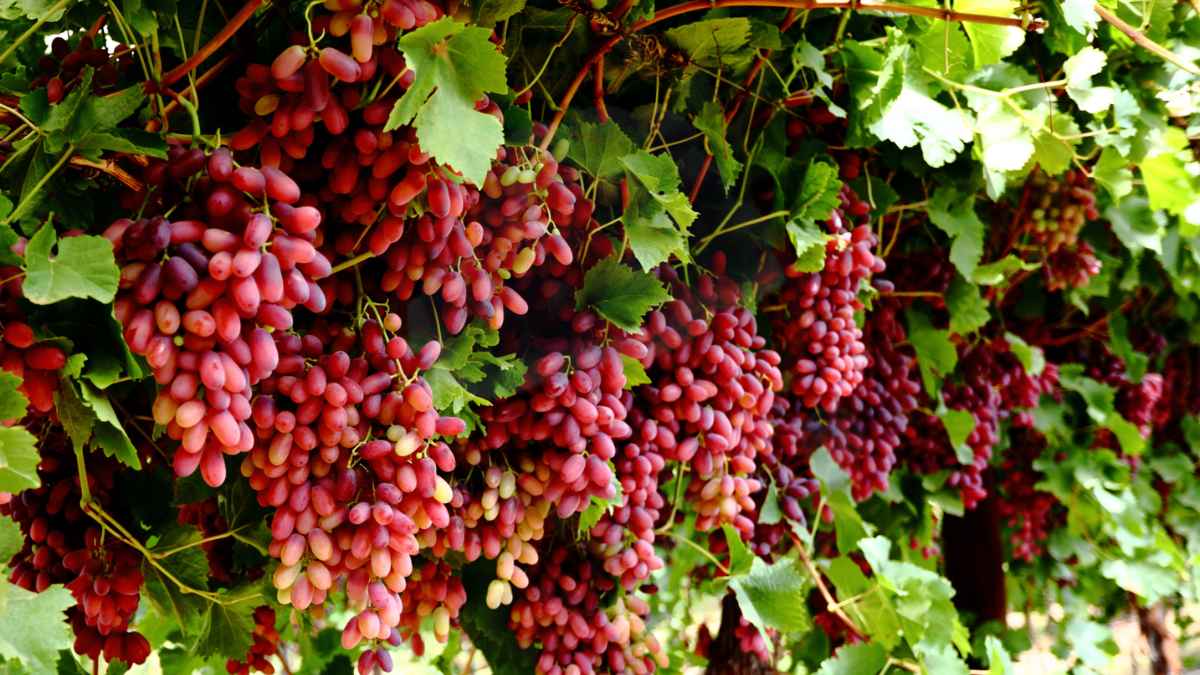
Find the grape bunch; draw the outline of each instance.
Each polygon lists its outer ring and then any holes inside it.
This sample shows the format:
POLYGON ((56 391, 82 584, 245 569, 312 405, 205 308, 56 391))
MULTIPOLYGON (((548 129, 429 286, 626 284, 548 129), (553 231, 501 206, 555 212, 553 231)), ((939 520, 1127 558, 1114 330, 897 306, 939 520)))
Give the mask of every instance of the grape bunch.
POLYGON ((1043 553, 1043 544, 1062 515, 1056 497, 1035 487, 1044 477, 1033 465, 1042 455, 1046 447, 1045 437, 1034 429, 1018 427, 1010 431, 1010 444, 998 467, 997 490, 1003 498, 998 501, 1000 516, 1007 523, 1013 558, 1032 562, 1043 553))
POLYGON ((667 665, 667 656, 644 622, 650 608, 645 600, 632 593, 612 598, 616 582, 599 569, 594 561, 573 553, 567 543, 548 540, 532 583, 518 594, 511 607, 509 622, 522 649, 537 646, 539 653, 535 671, 540 675, 562 675, 568 673, 612 672, 645 674, 667 665))
POLYGON ((1027 179, 1022 200, 1026 201, 1022 213, 1025 219, 1017 225, 1050 254, 1064 248, 1071 248, 1076 245, 1080 231, 1089 222, 1099 218, 1094 190, 1089 176, 1082 170, 1070 169, 1060 178, 1051 177, 1041 171, 1034 171, 1027 179))
POLYGON ((869 359, 854 315, 864 308, 858 296, 862 282, 885 269, 883 258, 874 256, 875 241, 869 222, 870 204, 859 199, 849 187, 844 187, 839 195, 840 205, 833 212, 827 226, 829 236, 822 270, 818 272, 801 272, 794 263, 785 269, 786 281, 774 303, 783 309, 773 315, 772 330, 781 347, 786 371, 789 375, 789 392, 807 407, 819 407, 827 412, 833 412, 841 399, 850 395, 862 380, 862 373, 869 359))
POLYGON ((89 33, 81 36, 73 48, 65 37, 59 36, 50 41, 50 52, 39 59, 37 65, 38 74, 30 81, 30 89, 45 89, 47 100, 51 105, 61 102, 65 96, 81 84, 86 69, 92 69, 91 87, 93 92, 100 94, 108 93, 115 89, 122 77, 134 64, 132 49, 118 43, 113 53, 102 47, 96 46, 94 36, 89 33))
POLYGON ((224 455, 248 452, 255 444, 249 425, 251 386, 272 373, 280 358, 270 332, 292 328, 292 310, 299 305, 317 313, 325 307, 325 296, 315 281, 330 272, 329 262, 311 243, 322 216, 313 206, 299 205, 300 189, 290 177, 273 167, 238 166, 228 149, 219 148, 209 153, 177 145, 171 148, 167 162, 146 169, 162 184, 182 185, 186 198, 171 207, 171 219, 160 216, 116 220, 105 232, 123 268, 114 310, 132 352, 146 357, 161 388, 153 406, 153 416, 180 445, 173 458, 176 475, 189 476, 198 469, 209 486, 218 486, 226 480, 224 455))
POLYGON ((1087 286, 1092 278, 1102 271, 1103 263, 1095 254, 1094 249, 1086 242, 1079 242, 1071 247, 1063 247, 1047 255, 1043 267, 1047 290, 1056 291, 1072 288, 1081 288, 1087 286))
MULTIPOLYGON (((640 360, 651 382, 635 389, 633 406, 646 411, 656 424, 654 442, 664 460, 682 463, 692 475, 685 496, 698 513, 696 528, 707 531, 729 522, 748 537, 753 533, 753 521, 745 514, 756 510, 752 495, 763 487, 755 475, 757 456, 771 452, 772 429, 768 421, 776 392, 783 388, 779 354, 765 347, 765 338, 758 334, 754 314, 738 304, 741 288, 729 277, 705 276, 698 280, 694 292, 681 285, 670 269, 659 270, 674 289, 677 298, 647 316, 642 340, 647 349, 640 360)), ((724 272, 724 256, 717 256, 712 266, 717 275, 724 272)))
POLYGON ((1036 406, 1042 394, 1055 394, 1057 387, 1057 370, 1050 364, 1038 375, 1027 373, 1005 337, 996 337, 970 346, 960 346, 958 364, 962 379, 943 386, 942 399, 947 408, 971 412, 974 424, 965 441, 974 458, 970 464, 960 463, 941 420, 933 414, 915 413, 906 435, 907 447, 906 460, 917 473, 929 473, 950 468, 947 484, 960 492, 965 506, 971 508, 988 495, 983 474, 991 459, 993 448, 999 440, 1001 422, 1016 415, 1018 426, 1029 426, 1029 421, 1021 412, 1036 406))
MULTIPOLYGON (((121 541, 106 540, 91 518, 82 510, 79 474, 70 440, 59 427, 47 431, 39 447, 41 458, 37 468, 41 486, 12 495, 0 495, 0 513, 19 524, 22 536, 21 547, 8 563, 11 568, 10 582, 37 593, 62 582, 78 604, 68 609, 68 620, 76 636, 74 648, 78 654, 141 664, 151 651, 145 637, 127 628, 138 606, 142 583, 141 556, 121 541)), ((110 506, 119 465, 107 457, 91 456, 87 473, 91 498, 102 507, 110 506)))
POLYGON ((424 650, 420 633, 422 623, 427 617, 431 617, 434 637, 441 642, 446 642, 452 627, 457 625, 459 614, 467 599, 460 572, 442 560, 430 560, 415 570, 409 579, 410 583, 402 594, 403 608, 400 623, 400 635, 411 643, 418 656, 424 650))
MULTIPOLYGON (((415 534, 422 528, 448 528, 452 487, 439 472, 450 473, 457 462, 448 445, 435 437, 459 435, 466 427, 460 419, 442 416, 433 411, 430 388, 419 375, 437 360, 441 345, 432 341, 414 353, 396 332, 402 327, 399 317, 389 313, 379 322, 367 321, 357 331, 330 323, 318 322, 304 336, 281 334, 276 339, 280 361, 273 375, 262 381, 252 409, 257 442, 240 467, 263 506, 274 507, 269 552, 280 560, 272 576, 281 603, 303 610, 324 605, 333 587, 345 584, 348 605, 354 613, 343 629, 342 643, 348 650, 362 643, 397 639, 403 608, 402 598, 419 546, 415 534)), ((391 657, 376 655, 367 658, 371 664, 391 657)))

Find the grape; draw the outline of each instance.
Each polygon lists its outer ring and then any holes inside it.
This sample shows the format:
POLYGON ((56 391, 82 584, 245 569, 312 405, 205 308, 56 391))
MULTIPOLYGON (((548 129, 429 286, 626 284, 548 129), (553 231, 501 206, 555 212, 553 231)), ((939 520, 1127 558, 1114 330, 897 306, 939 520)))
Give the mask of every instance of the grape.
POLYGON ((782 311, 773 314, 772 326, 779 342, 790 379, 790 391, 806 407, 819 407, 828 413, 836 410, 839 401, 850 395, 862 381, 869 359, 855 316, 864 307, 858 297, 861 283, 871 275, 884 271, 884 262, 872 252, 875 241, 867 218, 870 207, 845 186, 840 193, 841 206, 833 211, 828 227, 831 238, 828 242, 822 272, 802 273, 792 265, 787 268, 785 284, 772 304, 782 306, 782 311))
POLYGON ((276 613, 270 606, 265 605, 255 608, 253 613, 254 625, 252 636, 253 640, 244 660, 229 659, 226 664, 226 671, 232 675, 247 675, 255 671, 271 675, 275 672, 274 666, 267 658, 279 653, 280 636, 275 627, 276 621, 276 613))

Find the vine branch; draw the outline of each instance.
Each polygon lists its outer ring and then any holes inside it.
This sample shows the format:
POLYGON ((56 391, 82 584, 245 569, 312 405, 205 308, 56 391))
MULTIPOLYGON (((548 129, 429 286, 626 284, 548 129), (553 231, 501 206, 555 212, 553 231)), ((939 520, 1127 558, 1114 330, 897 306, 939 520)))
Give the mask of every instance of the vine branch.
POLYGON ((857 0, 690 0, 657 12, 654 16, 632 24, 627 30, 611 37, 594 50, 581 67, 558 103, 557 109, 540 146, 543 151, 549 148, 555 134, 580 87, 599 61, 623 39, 653 25, 684 14, 721 8, 744 7, 765 7, 808 10, 823 9, 846 9, 854 6, 858 11, 873 11, 891 14, 912 15, 957 22, 972 22, 1034 30, 1042 28, 1047 24, 1043 20, 961 12, 935 7, 912 6, 890 3, 864 3, 857 0))
POLYGON ((184 62, 164 75, 158 84, 161 88, 170 86, 184 77, 202 63, 234 35, 253 15, 262 4, 264 0, 248 0, 245 4, 214 37, 184 62))
POLYGON ((1155 42, 1143 33, 1118 17, 1111 11, 1097 2, 1094 7, 1098 16, 1131 39, 1136 44, 1174 65, 1184 71, 1194 75, 1200 75, 1200 69, 1194 64, 1186 61, 1165 47, 1155 42))

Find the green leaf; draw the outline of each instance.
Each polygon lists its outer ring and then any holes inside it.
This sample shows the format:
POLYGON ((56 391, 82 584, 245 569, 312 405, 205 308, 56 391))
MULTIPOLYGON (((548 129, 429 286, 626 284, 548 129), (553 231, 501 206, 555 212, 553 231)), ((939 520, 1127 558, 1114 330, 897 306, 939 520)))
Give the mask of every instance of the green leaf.
POLYGON ((977 286, 966 281, 957 276, 952 282, 947 292, 945 299, 946 305, 950 315, 949 329, 951 333, 964 334, 971 333, 987 324, 990 318, 987 301, 983 298, 977 286))
POLYGON ((768 629, 775 629, 786 635, 800 634, 812 628, 812 623, 804 600, 810 587, 808 575, 798 567, 798 562, 790 558, 781 558, 770 564, 754 556, 748 572, 734 577, 728 584, 735 594, 744 618, 763 633, 768 629))
POLYGON ((1092 77, 1100 73, 1106 64, 1107 58, 1104 52, 1089 46, 1072 55, 1063 65, 1063 71, 1067 81, 1066 92, 1083 111, 1095 114, 1102 112, 1112 106, 1117 92, 1111 87, 1103 86, 1093 86, 1092 77))
POLYGON ((630 390, 638 386, 651 383, 651 380, 641 362, 624 354, 620 355, 622 362, 624 375, 626 380, 625 389, 630 390))
POLYGON ((1121 358, 1125 364, 1127 377, 1135 384, 1140 382, 1147 369, 1149 359, 1147 355, 1135 350, 1128 336, 1128 320, 1124 314, 1114 313, 1109 316, 1108 326, 1109 330, 1109 344, 1113 354, 1121 358))
POLYGON ((20 527, 15 521, 10 518, 0 518, 0 560, 7 564, 18 551, 23 547, 25 539, 20 527))
POLYGON ((1047 125, 1034 140, 1034 149, 1033 160, 1049 175, 1060 175, 1070 168, 1075 155, 1074 149, 1078 141, 1064 141, 1060 137, 1071 137, 1080 133, 1079 127, 1071 117, 1057 114, 1050 116, 1047 125))
POLYGON ((669 154, 652 155, 644 150, 640 150, 624 156, 619 160, 629 176, 637 181, 670 216, 683 232, 690 226, 697 216, 688 199, 679 189, 681 184, 677 166, 669 154))
POLYGON ((749 64, 756 51, 750 48, 752 27, 749 19, 740 17, 707 19, 667 30, 664 35, 668 43, 686 53, 691 63, 707 69, 739 70, 749 64))
POLYGON ((1110 559, 1101 564, 1100 569, 1103 576, 1112 580, 1123 589, 1139 596, 1148 604, 1152 604, 1179 591, 1181 580, 1175 572, 1162 566, 1149 561, 1110 559))
POLYGON ((107 456, 114 457, 127 466, 139 470, 141 466, 136 447, 131 442, 107 396, 86 382, 79 382, 81 401, 93 410, 97 423, 94 429, 94 439, 107 456))
POLYGON ((108 304, 114 299, 119 279, 119 271, 116 265, 111 242, 102 237, 86 235, 65 238, 57 241, 57 255, 51 258, 51 250, 56 242, 56 236, 52 225, 46 224, 32 237, 27 246, 25 256, 26 277, 23 286, 25 298, 36 304, 50 304, 69 298, 92 298, 108 304))
POLYGON ((63 586, 53 586, 40 593, 34 593, 14 585, 6 580, 0 580, 0 625, 6 626, 0 633, 0 656, 18 661, 33 673, 55 673, 60 650, 70 648, 73 640, 64 615, 66 609, 75 605, 75 600, 63 586))
POLYGON ((1084 664, 1093 668, 1102 669, 1108 667, 1111 663, 1112 658, 1118 654, 1118 648, 1111 636, 1111 629, 1107 626, 1080 618, 1073 618, 1067 622, 1064 637, 1071 646, 1074 653, 1084 664))
POLYGON ((1010 278, 1013 272, 1034 270, 1040 267, 1038 263, 1025 262, 1012 253, 997 261, 977 266, 971 275, 970 280, 973 283, 986 286, 995 286, 1010 278))
POLYGON ((971 73, 972 56, 970 44, 962 27, 951 23, 941 22, 931 22, 929 28, 914 39, 914 46, 919 57, 925 67, 948 79, 955 81, 964 81, 971 73))
POLYGON ((1109 147, 1104 149, 1093 169, 1093 181, 1105 188, 1113 200, 1118 200, 1128 195, 1132 190, 1133 176, 1129 161, 1115 148, 1109 147))
POLYGON ((1067 24, 1080 34, 1087 35, 1099 25, 1100 18, 1095 9, 1095 3, 1091 0, 1062 0, 1060 5, 1067 24))
POLYGON ((919 145, 925 162, 931 167, 937 168, 951 162, 972 138, 972 121, 969 115, 960 109, 951 109, 929 96, 922 86, 912 85, 906 82, 905 87, 891 104, 884 109, 880 118, 869 126, 870 131, 882 140, 890 141, 902 149, 919 145))
POLYGON ((970 279, 981 259, 986 227, 975 212, 974 196, 963 194, 952 188, 944 186, 938 187, 928 205, 929 220, 953 240, 950 252, 950 260, 963 277, 970 279))
POLYGON ((604 499, 594 494, 590 499, 588 505, 580 514, 577 529, 577 538, 582 540, 599 521, 604 515, 611 514, 614 509, 620 507, 625 501, 623 489, 615 471, 613 471, 612 484, 614 491, 612 498, 604 499))
POLYGON ((599 262, 585 273, 583 287, 575 294, 578 307, 592 307, 602 317, 621 329, 632 332, 639 330, 647 313, 670 299, 670 295, 658 280, 648 273, 636 271, 620 263, 616 255, 599 262))
POLYGON ((491 29, 459 23, 447 16, 402 36, 398 43, 409 68, 415 72, 414 82, 394 106, 385 125, 387 131, 411 123, 415 126, 421 147, 439 162, 451 166, 476 185, 481 185, 504 138, 502 124, 494 116, 475 110, 474 103, 487 92, 502 93, 507 90, 505 57, 490 40, 491 29))
POLYGON ((819 225, 814 222, 803 223, 793 220, 787 223, 786 232, 796 254, 796 260, 793 264, 799 272, 819 272, 824 269, 826 258, 826 247, 831 236, 821 230, 819 225))
POLYGON ((960 464, 969 465, 974 462, 974 452, 966 443, 968 437, 975 428, 975 418, 969 411, 945 408, 943 404, 938 411, 938 416, 942 421, 960 464))
POLYGON ((103 151, 110 151, 128 154, 135 154, 166 159, 166 145, 159 136, 138 130, 124 129, 116 129, 109 132, 91 132, 79 140, 75 147, 80 154, 98 160, 103 151))
POLYGON ((834 524, 839 551, 846 552, 852 551, 859 540, 870 535, 873 528, 858 514, 851 494, 849 474, 835 462, 827 449, 821 446, 810 458, 810 469, 821 485, 822 493, 826 499, 826 503, 834 514, 834 524))
POLYGON ((615 178, 621 175, 625 169, 620 159, 636 151, 636 146, 618 125, 612 122, 598 124, 584 123, 577 124, 570 136, 571 140, 567 157, 573 161, 586 173, 600 180, 615 178))
POLYGON ((193 650, 203 656, 215 655, 228 658, 244 658, 253 640, 254 621, 253 616, 254 609, 263 602, 262 594, 253 586, 222 591, 218 596, 218 602, 210 602, 201 620, 198 637, 193 650))
POLYGON ((688 229, 697 216, 688 199, 679 189, 681 183, 677 167, 669 154, 654 155, 642 150, 620 157, 620 163, 625 170, 630 192, 630 204, 622 216, 630 247, 644 269, 649 270, 674 256, 683 261, 689 260, 686 236, 688 229))
POLYGON ((475 25, 486 27, 491 27, 500 22, 506 20, 519 13, 526 4, 526 0, 478 0, 471 3, 475 25))
POLYGON ((743 165, 734 157, 733 148, 729 141, 722 108, 715 101, 707 101, 693 120, 693 124, 697 130, 703 133, 708 151, 713 156, 726 194, 736 184, 743 165))
POLYGON ((40 486, 40 480, 37 475, 37 465, 40 459, 36 447, 37 439, 25 429, 18 426, 12 427, 0 427, 0 492, 15 493, 40 486))
POLYGON ((1010 351, 1016 356, 1027 373, 1035 377, 1040 376, 1044 369, 1045 365, 1044 355, 1040 347, 1030 345, 1020 337, 1010 332, 1005 332, 1005 338, 1009 345, 1010 351))
POLYGON ((856 644, 848 644, 839 648, 834 656, 822 663, 816 675, 862 675, 866 673, 878 673, 883 671, 889 657, 883 647, 873 642, 856 644))
POLYGON ((947 331, 934 328, 925 313, 910 309, 906 314, 909 340, 917 355, 917 359, 926 392, 932 395, 939 390, 939 383, 942 378, 953 372, 957 362, 957 352, 947 331))
POLYGON ((71 440, 76 451, 83 451, 91 439, 96 420, 96 416, 91 409, 82 402, 79 398, 74 385, 70 380, 64 378, 54 395, 55 409, 66 433, 71 440))
MULTIPOLYGON (((1023 44, 1027 30, 1017 27, 992 25, 978 22, 964 22, 962 25, 970 40, 973 56, 973 68, 978 69, 997 63, 1014 52, 1023 44)), ((955 11, 995 16, 1014 16, 1019 3, 1014 0, 956 0, 953 4, 955 11)))
MULTIPOLYGON (((1168 151, 1144 158, 1138 165, 1149 198, 1150 208, 1157 210, 1162 209, 1174 214, 1183 214, 1196 199, 1196 188, 1194 179, 1186 167, 1186 163, 1179 152, 1168 151)), ((1172 128, 1171 132, 1180 131, 1172 128)))
POLYGON ((726 523, 721 526, 729 553, 729 566, 730 576, 741 575, 749 572, 756 557, 744 541, 736 528, 731 523, 726 523))
POLYGON ((988 671, 989 675, 1015 675, 1014 666, 1008 653, 999 639, 993 635, 988 635, 985 639, 985 647, 986 659, 989 669, 988 671))
POLYGON ((11 420, 17 420, 25 416, 28 400, 18 389, 22 383, 21 378, 7 371, 0 371, 0 421, 11 420))

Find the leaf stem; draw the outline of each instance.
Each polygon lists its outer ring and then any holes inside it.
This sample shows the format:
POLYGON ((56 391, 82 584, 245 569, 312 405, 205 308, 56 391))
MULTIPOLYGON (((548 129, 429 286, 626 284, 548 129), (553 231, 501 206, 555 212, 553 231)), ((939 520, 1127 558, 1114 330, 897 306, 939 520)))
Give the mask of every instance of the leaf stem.
POLYGON ((0 54, 0 64, 2 64, 27 40, 32 36, 58 12, 66 7, 73 0, 59 0, 56 3, 46 10, 41 15, 33 25, 18 37, 0 54))
POLYGON ((790 211, 784 210, 780 210, 743 221, 728 227, 719 227, 700 241, 695 249, 695 253, 699 254, 717 237, 726 234, 770 220, 788 215, 790 211))
POLYGON ((671 532, 665 533, 677 542, 681 542, 691 547, 712 563, 726 576, 730 576, 730 569, 723 564, 709 551, 705 548, 685 537, 679 536, 671 532))
POLYGON ((238 531, 248 528, 248 525, 244 525, 235 529, 214 535, 192 542, 161 551, 154 551, 153 556, 160 559, 165 558, 185 550, 230 537, 234 537, 238 531))
POLYGON ((365 251, 332 267, 329 276, 333 275, 356 266, 376 256, 373 251, 365 251))

